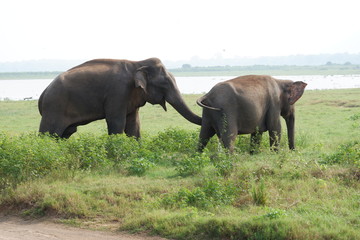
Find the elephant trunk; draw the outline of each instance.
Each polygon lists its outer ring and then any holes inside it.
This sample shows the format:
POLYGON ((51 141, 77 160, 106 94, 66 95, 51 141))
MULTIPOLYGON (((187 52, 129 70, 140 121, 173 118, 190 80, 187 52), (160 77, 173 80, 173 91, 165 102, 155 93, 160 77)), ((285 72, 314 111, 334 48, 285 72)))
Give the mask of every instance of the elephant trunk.
POLYGON ((193 123, 199 125, 201 125, 202 120, 201 117, 198 116, 192 112, 186 104, 181 96, 180 92, 175 87, 175 92, 169 93, 167 95, 165 98, 165 99, 170 105, 174 107, 176 111, 180 113, 184 118, 193 123))
POLYGON ((295 148, 295 118, 294 114, 292 114, 285 119, 287 127, 288 139, 289 148, 290 150, 294 150, 295 148))

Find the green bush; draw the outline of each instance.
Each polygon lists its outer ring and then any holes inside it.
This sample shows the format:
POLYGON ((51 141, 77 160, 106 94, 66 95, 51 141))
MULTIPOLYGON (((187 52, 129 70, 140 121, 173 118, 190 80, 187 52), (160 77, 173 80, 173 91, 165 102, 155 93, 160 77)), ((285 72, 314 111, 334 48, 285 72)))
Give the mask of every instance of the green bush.
POLYGON ((353 122, 352 126, 355 128, 360 128, 360 113, 356 113, 358 114, 355 114, 349 117, 349 120, 352 120, 353 122))
POLYGON ((186 188, 182 188, 176 193, 167 195, 166 197, 162 199, 162 202, 165 207, 172 207, 179 208, 190 207, 194 207, 202 209, 207 209, 207 208, 220 206, 230 204, 234 201, 235 197, 239 191, 239 189, 235 187, 235 185, 229 182, 224 182, 217 180, 206 180, 202 187, 197 187, 191 190, 186 188))
POLYGON ((192 156, 183 155, 185 157, 177 162, 176 163, 176 171, 177 171, 179 175, 184 176, 193 175, 199 173, 210 161, 210 159, 208 155, 204 152, 205 153, 197 153, 192 156))
POLYGON ((336 152, 330 155, 325 156, 322 162, 320 163, 329 164, 345 164, 352 165, 356 167, 360 168, 360 142, 356 141, 352 141, 345 144, 343 144, 338 148, 336 152))
POLYGON ((223 151, 220 151, 215 154, 216 155, 211 156, 211 159, 214 165, 217 170, 217 174, 221 176, 226 177, 230 176, 230 175, 234 169, 234 156, 230 155, 223 151))
POLYGON ((128 164, 127 169, 130 175, 134 175, 141 176, 145 174, 145 172, 155 165, 155 164, 148 159, 142 157, 140 158, 136 158, 130 161, 129 162, 129 166, 128 164))
POLYGON ((116 165, 117 165, 121 164, 130 159, 140 151, 141 147, 138 141, 134 138, 127 137, 125 134, 116 134, 108 136, 104 134, 103 139, 105 143, 105 149, 107 153, 107 158, 111 161, 116 165))
POLYGON ((34 134, 29 134, 16 137, 10 137, 4 134, 0 134, 0 190, 8 186, 14 186, 27 180, 42 177, 52 171, 64 168, 67 164, 68 159, 61 146, 61 145, 48 135, 38 136, 34 134))
POLYGON ((63 145, 65 145, 69 154, 71 154, 73 158, 79 165, 79 169, 86 170, 93 168, 104 166, 108 163, 106 147, 105 146, 103 139, 90 134, 85 134, 80 136, 77 138, 71 138, 67 140, 62 140, 67 142, 63 145))
POLYGON ((194 153, 196 149, 198 138, 198 134, 195 132, 191 132, 181 129, 171 128, 157 134, 153 139, 149 142, 147 147, 152 150, 157 152, 170 153, 174 152, 187 153, 194 153))

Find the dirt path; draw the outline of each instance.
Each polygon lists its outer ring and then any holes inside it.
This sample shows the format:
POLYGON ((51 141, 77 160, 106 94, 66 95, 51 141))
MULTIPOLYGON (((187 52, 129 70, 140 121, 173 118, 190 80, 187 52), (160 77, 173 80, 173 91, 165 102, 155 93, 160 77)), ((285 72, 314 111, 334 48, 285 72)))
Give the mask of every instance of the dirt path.
POLYGON ((100 240, 148 240, 166 240, 163 238, 157 237, 153 237, 137 235, 133 235, 125 233, 114 233, 81 229, 67 226, 61 224, 57 224, 50 221, 38 220, 25 220, 21 218, 12 216, 0 216, 0 240, 72 240, 100 240))

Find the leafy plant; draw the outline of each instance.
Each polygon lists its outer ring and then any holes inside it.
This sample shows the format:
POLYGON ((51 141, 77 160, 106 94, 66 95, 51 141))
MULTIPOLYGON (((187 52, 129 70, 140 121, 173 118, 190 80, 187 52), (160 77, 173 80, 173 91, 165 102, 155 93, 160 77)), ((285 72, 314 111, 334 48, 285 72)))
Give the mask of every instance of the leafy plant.
POLYGON ((79 168, 85 170, 106 165, 107 161, 108 161, 106 152, 107 153, 103 139, 90 134, 85 134, 80 136, 77 138, 71 138, 66 142, 65 146, 67 147, 67 151, 78 161, 79 168))
POLYGON ((166 206, 177 207, 194 207, 204 209, 230 204, 234 199, 239 190, 230 182, 223 182, 216 180, 206 180, 203 186, 194 188, 195 189, 190 190, 186 188, 181 188, 177 193, 168 195, 162 199, 162 203, 166 206))
POLYGON ((285 210, 281 209, 279 209, 269 208, 269 212, 262 216, 263 218, 276 219, 281 218, 279 217, 287 216, 287 212, 285 210))
POLYGON ((34 134, 25 134, 18 137, 10 137, 5 134, 0 134, 0 189, 6 188, 8 186, 15 186, 20 183, 28 180, 42 177, 50 172, 62 169, 66 166, 67 158, 66 153, 63 152, 59 144, 52 138, 46 135, 40 137, 34 134))
POLYGON ((127 160, 130 159, 140 151, 141 147, 138 141, 137 142, 135 138, 130 138, 123 134, 114 134, 109 136, 104 134, 103 139, 104 143, 105 141, 105 147, 107 155, 107 158, 111 161, 116 165, 119 165, 123 163, 127 160))
POLYGON ((218 175, 225 177, 231 176, 230 175, 234 168, 234 157, 230 155, 223 151, 220 151, 215 154, 216 155, 211 156, 212 161, 214 165, 217 170, 218 175))
POLYGON ((353 126, 355 128, 360 128, 360 113, 356 113, 358 114, 355 114, 349 117, 349 119, 353 121, 352 127, 353 126))
POLYGON ((180 174, 178 175, 184 176, 193 175, 199 173, 210 161, 210 160, 209 156, 205 153, 197 153, 190 157, 186 156, 182 159, 176 163, 176 171, 180 174))
POLYGON ((198 140, 198 135, 194 132, 190 133, 183 129, 169 128, 164 131, 157 134, 148 145, 153 151, 170 153, 168 152, 183 152, 190 153, 195 151, 195 147, 198 140))
POLYGON ((358 141, 352 141, 345 144, 343 144, 338 148, 336 152, 330 155, 324 157, 324 160, 320 163, 329 164, 348 164, 353 165, 360 168, 360 142, 358 141))
POLYGON ((154 163, 147 159, 142 157, 138 158, 136 158, 132 160, 129 161, 129 166, 128 164, 127 169, 130 175, 134 175, 141 176, 145 174, 145 172, 155 165, 154 163))

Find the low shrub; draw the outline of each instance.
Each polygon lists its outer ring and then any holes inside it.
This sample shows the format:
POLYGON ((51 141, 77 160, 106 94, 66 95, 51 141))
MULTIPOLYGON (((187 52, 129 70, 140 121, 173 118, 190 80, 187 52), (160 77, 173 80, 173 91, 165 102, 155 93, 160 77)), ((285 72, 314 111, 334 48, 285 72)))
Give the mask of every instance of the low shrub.
POLYGON ((358 141, 352 141, 345 144, 340 145, 340 146, 335 153, 325 156, 324 157, 322 162, 321 160, 321 163, 326 164, 346 164, 354 166, 358 168, 360 168, 360 142, 358 141))
POLYGON ((100 138, 90 134, 85 134, 75 138, 71 138, 67 140, 62 140, 65 141, 64 147, 66 147, 66 151, 70 154, 75 162, 79 164, 79 169, 86 170, 93 168, 104 166, 108 163, 107 153, 103 138, 100 138))
POLYGON ((191 132, 181 129, 169 128, 153 137, 149 143, 147 144, 147 148, 160 153, 171 153, 175 152, 186 153, 195 153, 198 140, 198 134, 195 132, 191 132))
POLYGON ((11 137, 4 134, 0 134, 0 189, 3 189, 9 186, 15 186, 19 183, 32 179, 42 177, 52 171, 64 168, 67 164, 68 160, 66 152, 64 153, 60 143, 56 142, 54 139, 47 135, 39 136, 35 134, 29 134, 16 137, 11 137))
POLYGON ((220 176, 226 177, 230 176, 230 175, 234 169, 234 162, 235 158, 234 155, 230 155, 227 153, 223 151, 218 151, 218 152, 210 157, 213 164, 217 171, 217 174, 220 176))
POLYGON ((199 173, 209 162, 210 164, 210 159, 208 155, 205 153, 197 153, 192 156, 190 156, 184 155, 184 158, 175 163, 176 169, 176 170, 180 176, 184 176, 193 175, 199 173))
POLYGON ((129 159, 130 159, 140 151, 141 147, 138 141, 134 138, 127 137, 125 134, 114 134, 114 135, 107 136, 109 135, 103 135, 103 140, 105 145, 105 149, 107 153, 107 158, 117 166, 122 164, 129 159))
POLYGON ((190 207, 194 207, 202 209, 208 209, 208 208, 231 204, 234 200, 240 189, 236 188, 234 184, 230 182, 224 182, 217 180, 206 180, 202 186, 192 189, 182 188, 177 192, 173 194, 168 195, 162 199, 162 204, 166 207, 173 207, 177 208, 190 207))
POLYGON ((349 117, 350 118, 348 119, 353 121, 352 127, 353 125, 353 128, 360 128, 360 113, 356 113, 358 114, 355 114, 349 117))
POLYGON ((126 169, 130 175, 135 175, 140 176, 144 175, 146 171, 150 169, 152 167, 156 165, 148 159, 141 157, 140 158, 136 158, 130 161, 126 169))

